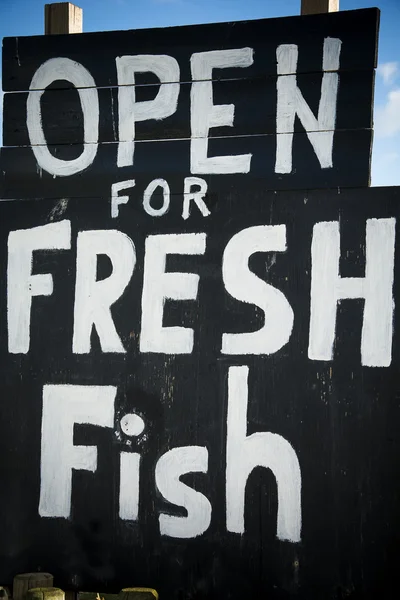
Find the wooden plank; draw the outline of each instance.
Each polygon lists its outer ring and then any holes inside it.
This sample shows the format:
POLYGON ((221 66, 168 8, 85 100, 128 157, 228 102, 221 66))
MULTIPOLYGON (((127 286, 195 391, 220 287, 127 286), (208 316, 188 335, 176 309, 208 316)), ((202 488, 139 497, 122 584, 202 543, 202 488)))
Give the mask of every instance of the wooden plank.
POLYGON ((11 597, 9 593, 9 589, 4 586, 0 586, 0 596, 1 600, 8 600, 9 597, 11 597))
POLYGON ((339 0, 301 0, 301 14, 305 15, 336 12, 339 10, 339 0))
MULTIPOLYGON (((168 140, 164 141, 142 141, 136 143, 134 163, 133 167, 117 168, 117 143, 100 143, 94 163, 84 172, 66 177, 54 177, 39 168, 30 147, 5 147, 1 149, 0 198, 23 198, 58 197, 61 193, 64 197, 91 196, 108 196, 114 182, 135 178, 137 188, 143 189, 151 180, 162 177, 168 181, 173 193, 182 193, 184 178, 190 175, 190 140, 168 140)), ((366 130, 336 131, 334 138, 333 168, 322 169, 306 134, 296 133, 293 140, 293 173, 282 175, 275 172, 276 136, 271 134, 228 138, 213 138, 209 140, 208 156, 252 154, 250 173, 245 174, 204 176, 210 183, 210 192, 248 186, 261 185, 263 189, 295 189, 369 186, 369 167, 372 131, 366 130)), ((82 145, 59 145, 50 147, 50 153, 62 160, 72 160, 82 153, 82 145)))
POLYGON ((13 600, 25 600, 27 593, 30 589, 39 587, 42 588, 53 588, 53 577, 50 573, 38 572, 28 573, 16 574, 13 579, 13 585, 12 596, 13 600))
MULTIPOLYGON (((180 69, 180 82, 191 81, 190 60, 193 53, 220 49, 251 47, 254 51, 254 63, 245 69, 248 77, 263 75, 276 75, 276 50, 280 44, 297 44, 299 49, 298 73, 321 71, 323 42, 326 37, 336 37, 342 41, 340 64, 341 70, 370 70, 376 66, 377 35, 379 18, 379 9, 365 9, 363 10, 276 19, 158 29, 78 34, 71 37, 67 35, 9 38, 3 39, 3 57, 2 84, 5 91, 27 91, 35 72, 43 62, 55 57, 66 57, 82 63, 91 74, 97 86, 117 86, 115 58, 119 56, 141 54, 165 54, 173 56, 178 62, 180 69)), ((243 68, 215 69, 218 78, 243 78, 243 68)), ((152 83, 154 79, 143 77, 142 81, 152 83)), ((72 85, 60 82, 61 85, 72 85)))
POLYGON ((157 591, 151 588, 137 587, 133 587, 131 588, 126 588, 122 590, 119 595, 120 600, 159 600, 159 595, 157 591))
POLYGON ((78 592, 77 596, 77 600, 98 600, 99 595, 100 596, 100 600, 119 600, 119 594, 114 594, 99 592, 101 593, 93 592, 78 592))
POLYGON ((58 2, 60 3, 45 4, 45 34, 71 34, 82 33, 83 29, 83 10, 79 7, 69 2, 58 2))
MULTIPOLYGON (((234 127, 210 128, 209 137, 275 133, 276 126, 277 77, 213 82, 213 104, 235 104, 234 127)), ((74 90, 48 90, 41 98, 42 121, 47 142, 51 144, 78 143, 83 142, 83 117, 78 93, 74 90)), ((340 74, 337 108, 336 129, 372 128, 372 114, 374 71, 365 71, 345 72, 340 74)), ((153 139, 190 138, 190 100, 191 84, 181 84, 177 111, 168 118, 135 123, 135 135, 138 140, 153 139)), ((3 120, 3 145, 8 146, 30 145, 26 123, 27 93, 6 93, 4 97, 3 120)), ((118 141, 118 88, 98 89, 100 111, 99 142, 118 141)), ((298 75, 297 83, 313 113, 317 116, 321 90, 322 73, 298 75)), ((155 99, 160 86, 139 86, 135 88, 136 102, 155 99)), ((300 121, 296 118, 294 132, 305 131, 300 121)), ((42 94, 38 91, 31 94, 42 94)))
POLYGON ((25 598, 25 600, 65 600, 65 594, 63 590, 59 588, 51 587, 45 587, 41 588, 33 588, 27 591, 25 598))
MULTIPOLYGON (((52 277, 52 294, 32 297, 29 353, 12 355, 7 349, 7 268, 0 269, 0 358, 2 367, 0 417, 5 426, 0 437, 0 480, 8 493, 0 495, 0 526, 3 558, 0 562, 0 580, 9 582, 17 569, 40 562, 57 574, 58 585, 68 587, 73 579, 89 589, 103 590, 105 573, 111 573, 114 591, 136 579, 155 587, 163 599, 176 600, 194 593, 202 597, 323 599, 351 595, 357 598, 396 598, 399 532, 400 455, 398 390, 400 386, 399 318, 394 318, 392 361, 388 367, 363 367, 360 352, 364 300, 344 300, 338 306, 333 360, 319 361, 308 359, 310 316, 311 244, 315 223, 336 221, 340 226, 340 276, 365 277, 366 220, 396 218, 396 235, 400 239, 400 188, 370 189, 267 193, 261 189, 241 189, 218 195, 210 217, 193 215, 185 224, 180 215, 181 205, 158 220, 145 214, 140 204, 125 205, 125 215, 117 222, 109 219, 109 205, 98 198, 69 200, 59 212, 59 200, 0 202, 0 264, 7 265, 9 232, 42 226, 65 218, 71 222, 71 250, 34 251, 32 273, 52 277), (232 400, 228 393, 228 374, 233 365, 248 367, 247 413, 244 419, 245 435, 272 433, 289 442, 299 461, 301 472, 301 543, 277 538, 278 488, 274 472, 261 466, 249 475, 245 492, 244 534, 226 530, 227 409, 232 400), (46 519, 38 513, 42 435, 43 386, 115 386, 115 425, 75 424, 71 445, 96 448, 96 470, 72 472, 71 517, 46 519), (133 275, 122 297, 111 307, 114 324, 127 353, 102 352, 95 334, 90 354, 72 354, 78 231, 118 229, 135 243, 137 259, 133 275), (226 291, 222 278, 222 259, 227 244, 240 230, 267 225, 286 226, 287 250, 276 252, 259 252, 251 256, 249 267, 261 284, 267 283, 283 293, 295 312, 291 340, 275 354, 229 356, 221 354, 222 333, 255 331, 264 325, 264 313, 253 304, 239 302, 226 291), (168 256, 167 271, 199 274, 197 299, 165 303, 164 326, 182 325, 194 330, 193 354, 175 355, 140 352, 142 289, 146 239, 157 234, 203 233, 207 236, 204 256, 168 256), (200 536, 184 539, 160 534, 160 515, 179 516, 185 529, 187 512, 163 498, 155 483, 155 469, 161 456, 172 449, 195 445, 207 449, 207 473, 185 473, 181 482, 207 498, 213 510, 210 525, 200 536), (139 519, 133 522, 118 518, 121 452, 141 454, 139 519), (121 417, 130 412, 142 415, 147 430, 141 438, 129 438, 120 427, 121 417)), ((393 295, 396 307, 400 300, 399 253, 396 247, 393 295)), ((110 265, 99 258, 98 279, 110 276, 110 265)), ((242 472, 235 462, 235 477, 242 472)))

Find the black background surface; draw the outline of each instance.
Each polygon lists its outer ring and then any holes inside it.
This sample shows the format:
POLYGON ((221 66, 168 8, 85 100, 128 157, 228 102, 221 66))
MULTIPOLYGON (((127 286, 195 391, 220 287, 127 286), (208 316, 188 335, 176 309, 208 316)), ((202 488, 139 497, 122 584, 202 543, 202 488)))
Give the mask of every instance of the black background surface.
MULTIPOLYGON (((361 367, 360 348, 363 300, 342 301, 339 306, 334 361, 314 362, 307 358, 310 292, 310 251, 313 224, 318 221, 339 220, 341 229, 341 276, 364 277, 366 218, 399 217, 399 189, 376 189, 279 193, 233 191, 219 195, 207 219, 194 211, 185 224, 180 217, 182 197, 173 196, 169 213, 158 219, 147 216, 139 204, 132 201, 121 207, 119 218, 111 221, 109 200, 100 198, 69 200, 63 214, 58 200, 5 202, 0 205, 0 262, 5 266, 9 230, 38 226, 57 218, 72 219, 72 251, 35 252, 32 273, 49 272, 54 276, 54 294, 32 299, 31 347, 28 355, 9 355, 7 351, 5 267, 0 276, 0 354, 2 369, 0 414, 3 425, 0 443, 2 493, 0 497, 0 579, 7 582, 17 572, 41 568, 54 573, 58 585, 83 589, 115 589, 132 584, 154 586, 165 598, 261 596, 276 598, 383 598, 396 590, 399 531, 399 363, 398 318, 395 312, 392 365, 386 369, 361 367), (298 456, 302 474, 302 539, 299 545, 276 540, 277 499, 275 478, 266 469, 256 469, 248 480, 246 495, 246 533, 242 536, 225 531, 225 458, 228 367, 233 364, 249 366, 248 435, 258 430, 278 433, 291 442, 298 456), (98 448, 98 471, 73 473, 72 510, 71 520, 38 517, 42 388, 47 383, 117 385, 116 432, 92 426, 76 426, 74 444, 95 444, 98 448), (128 288, 111 312, 127 353, 122 355, 102 354, 95 334, 90 355, 72 355, 72 336, 77 232, 81 230, 117 228, 131 237, 137 250, 137 266, 128 288), (264 324, 261 311, 232 299, 224 290, 221 271, 222 253, 230 237, 247 226, 284 223, 287 227, 287 252, 274 255, 262 253, 250 257, 250 269, 284 293, 296 314, 290 343, 272 356, 221 356, 221 333, 255 330, 264 324), (195 330, 192 355, 174 356, 139 353, 144 242, 147 234, 206 231, 207 248, 204 256, 169 257, 166 269, 199 273, 198 301, 166 302, 164 325, 182 324, 195 330), (209 497, 213 509, 210 529, 198 539, 178 540, 159 536, 159 511, 181 514, 180 509, 164 502, 155 489, 154 466, 160 455, 173 447, 199 444, 209 448, 209 473, 184 476, 183 480, 209 497), (119 418, 131 409, 144 416, 148 441, 130 447, 143 453, 139 522, 129 524, 118 519, 119 452, 129 450, 124 436, 118 441, 119 418)), ((396 249, 394 299, 399 298, 398 253, 396 249)), ((99 278, 110 275, 108 261, 99 261, 99 278)))
MULTIPOLYGON (((10 583, 15 573, 39 569, 54 572, 56 583, 65 589, 117 591, 128 585, 151 586, 170 599, 263 597, 312 599, 391 598, 397 591, 399 532, 399 326, 395 310, 392 365, 386 369, 361 367, 360 349, 363 300, 350 300, 339 303, 334 361, 316 362, 307 358, 310 294, 312 228, 317 221, 339 220, 341 229, 341 277, 364 277, 366 218, 399 217, 399 188, 368 189, 371 142, 372 96, 379 10, 369 9, 325 15, 153 30, 5 39, 3 43, 3 86, 6 91, 26 92, 36 68, 53 56, 66 56, 82 62, 94 76, 100 97, 100 138, 101 142, 94 164, 80 175, 57 179, 38 168, 26 133, 26 93, 5 94, 4 143, 0 156, 0 198, 13 200, 0 203, 0 401, 0 582, 10 583), (244 536, 225 531, 225 461, 228 368, 232 365, 249 366, 248 433, 271 430, 289 440, 298 455, 302 476, 302 537, 299 545, 276 540, 277 492, 272 472, 255 468, 247 483, 244 536), (74 472, 70 520, 40 518, 38 511, 40 484, 40 446, 43 388, 44 384, 117 385, 115 430, 76 425, 73 443, 98 446, 98 472, 74 472), (116 228, 130 236, 136 247, 137 263, 130 285, 111 311, 126 354, 102 354, 96 332, 89 355, 72 355, 77 231, 116 228), (271 356, 224 356, 220 353, 222 333, 254 331, 263 325, 263 313, 254 306, 241 303, 228 296, 222 282, 222 255, 227 242, 241 229, 262 224, 287 224, 287 252, 252 255, 249 269, 284 293, 294 310, 294 325, 290 343, 271 356), (183 179, 190 175, 189 105, 190 59, 192 52, 253 46, 254 65, 246 69, 214 70, 214 103, 236 103, 235 127, 210 130, 209 156, 253 152, 251 171, 248 175, 207 176, 209 217, 203 218, 194 206, 189 221, 182 221, 183 179), (318 109, 323 41, 327 35, 342 39, 337 121, 334 142, 334 169, 322 169, 297 118, 295 125, 292 174, 275 175, 276 47, 285 42, 299 45, 298 84, 315 115, 318 109), (199 273, 200 279, 197 301, 166 302, 163 325, 181 325, 194 328, 194 349, 191 355, 140 354, 139 350, 144 244, 147 235, 203 231, 208 235, 204 256, 170 256, 166 270, 199 273), (117 170, 112 103, 117 98, 115 56, 140 53, 166 53, 177 58, 181 71, 181 89, 177 113, 161 122, 138 123, 134 166, 117 170), (51 273, 55 282, 52 296, 32 299, 30 353, 11 356, 7 350, 7 240, 9 231, 37 226, 64 218, 72 220, 72 250, 34 253, 33 273, 51 273), (183 481, 205 494, 212 504, 212 522, 207 532, 197 539, 179 540, 159 536, 159 512, 184 515, 181 508, 167 504, 155 489, 154 470, 158 458, 172 447, 205 444, 209 453, 209 473, 184 475, 183 481), (129 450, 142 452, 139 522, 123 522, 118 518, 119 454, 129 450), (152 179, 166 177, 172 192, 170 211, 160 219, 148 216, 142 208, 143 190, 152 179), (134 178, 137 184, 116 220, 110 218, 111 183, 134 178), (141 414, 146 424, 146 436, 130 446, 119 425, 120 417, 131 411, 141 414)), ((66 82, 57 82, 42 98, 44 130, 53 154, 72 159, 81 153, 83 134, 77 94, 66 82)), ((156 80, 138 76, 137 99, 148 99, 157 92, 156 80)), ((98 278, 110 275, 109 260, 99 257, 98 278)), ((394 299, 399 297, 399 252, 396 248, 394 299)))

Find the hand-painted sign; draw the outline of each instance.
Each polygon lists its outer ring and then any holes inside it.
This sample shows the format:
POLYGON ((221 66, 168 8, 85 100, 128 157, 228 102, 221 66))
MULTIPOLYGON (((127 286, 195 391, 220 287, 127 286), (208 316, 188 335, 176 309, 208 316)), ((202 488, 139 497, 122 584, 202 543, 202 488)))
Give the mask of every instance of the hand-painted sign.
POLYGON ((345 189, 368 184, 372 88, 376 49, 377 11, 373 9, 333 15, 160 30, 4 40, 3 82, 7 91, 1 166, 4 203, 0 204, 0 296, 1 420, 4 425, 0 438, 1 478, 5 492, 0 495, 0 578, 8 582, 17 571, 46 568, 63 587, 116 589, 133 584, 157 588, 165 598, 269 596, 275 598, 377 597, 395 585, 398 479, 398 352, 395 301, 398 296, 396 231, 399 208, 399 189, 345 189), (289 191, 297 187, 332 187, 336 190, 289 191))
POLYGON ((4 39, 3 48, 3 83, 5 91, 4 106, 3 197, 58 197, 61 177, 65 196, 105 196, 123 173, 146 186, 155 177, 164 177, 174 193, 181 193, 185 176, 204 176, 213 187, 261 184, 266 189, 353 187, 368 185, 371 137, 373 80, 376 63, 377 9, 345 13, 177 28, 63 36, 4 39))
POLYGON ((132 202, 121 208, 119 220, 110 221, 109 204, 95 200, 3 202, 0 229, 2 275, 0 279, 2 314, 0 329, 2 435, 0 445, 4 491, 1 495, 2 578, 28 566, 50 568, 66 586, 120 586, 132 578, 139 584, 156 586, 165 596, 224 594, 232 597, 260 591, 319 597, 352 589, 371 598, 396 575, 390 570, 398 551, 391 541, 396 534, 399 452, 398 424, 399 354, 394 301, 400 295, 395 246, 400 190, 387 188, 332 192, 232 193, 216 203, 207 219, 194 210, 183 231, 180 201, 159 222, 132 202))

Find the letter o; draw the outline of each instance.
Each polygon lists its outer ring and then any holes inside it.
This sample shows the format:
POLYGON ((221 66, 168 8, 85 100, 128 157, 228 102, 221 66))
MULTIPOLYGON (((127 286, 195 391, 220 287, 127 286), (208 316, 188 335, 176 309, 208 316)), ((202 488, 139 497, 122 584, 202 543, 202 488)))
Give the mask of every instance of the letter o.
POLYGON ((149 183, 144 192, 143 197, 143 205, 145 212, 151 216, 159 217, 163 215, 169 210, 170 200, 170 189, 168 183, 163 179, 155 179, 149 183), (150 203, 152 196, 154 192, 157 187, 163 188, 163 205, 158 209, 153 208, 150 203))
POLYGON ((69 176, 80 172, 90 166, 94 160, 97 152, 99 125, 99 106, 98 95, 95 82, 88 70, 79 63, 70 59, 61 57, 50 59, 43 63, 36 71, 31 82, 27 102, 27 125, 31 146, 37 162, 40 167, 54 176, 69 176), (55 157, 49 151, 42 127, 41 108, 41 98, 46 88, 56 80, 67 80, 77 89, 80 99, 84 122, 84 150, 80 156, 72 160, 62 160, 55 157))

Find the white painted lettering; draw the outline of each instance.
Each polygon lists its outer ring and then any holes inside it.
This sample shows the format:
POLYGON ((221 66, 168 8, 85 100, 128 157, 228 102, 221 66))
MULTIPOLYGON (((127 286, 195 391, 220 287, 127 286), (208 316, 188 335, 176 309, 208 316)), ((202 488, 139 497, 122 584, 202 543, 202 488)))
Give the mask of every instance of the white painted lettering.
POLYGON ((54 517, 69 518, 71 511, 72 470, 85 470, 94 473, 97 468, 97 448, 93 446, 73 446, 74 424, 88 424, 111 428, 114 424, 114 402, 117 388, 109 386, 49 385, 45 385, 43 389, 43 403, 41 457, 41 479, 39 513, 41 517, 54 517))
POLYGON ((361 344, 361 361, 363 366, 378 367, 388 367, 391 363, 394 301, 393 296, 395 237, 395 218, 387 219, 368 219, 366 225, 366 255, 365 278, 343 278, 339 277, 340 243, 339 222, 321 222, 314 225, 312 244, 312 264, 310 325, 308 355, 311 360, 332 361, 336 326, 337 303, 342 299, 365 298, 361 344))
POLYGON ((95 82, 89 71, 79 63, 67 58, 52 58, 41 65, 34 74, 30 86, 27 102, 27 126, 31 147, 40 168, 55 176, 69 176, 81 172, 92 164, 97 152, 99 125, 99 101, 95 82), (56 80, 67 80, 73 84, 79 95, 83 114, 84 134, 84 149, 80 156, 72 160, 64 160, 57 158, 49 151, 42 126, 41 103, 41 98, 46 88, 56 80))
POLYGON ((298 50, 297 45, 291 44, 280 45, 277 49, 277 70, 278 74, 277 83, 277 143, 275 173, 292 173, 292 149, 295 118, 296 113, 304 128, 322 168, 329 168, 333 167, 332 157, 334 133, 336 121, 337 97, 339 77, 338 73, 341 48, 341 40, 327 37, 324 42, 323 55, 323 75, 318 113, 318 119, 314 116, 297 85, 296 68, 297 70, 298 50))
POLYGON ((127 180, 119 182, 113 183, 111 189, 111 218, 117 218, 119 214, 119 206, 122 204, 127 204, 129 200, 129 196, 125 195, 119 196, 120 191, 132 188, 135 186, 135 180, 127 180))
POLYGON ((286 225, 277 225, 275 226, 256 226, 245 229, 234 235, 228 243, 224 251, 222 268, 224 284, 228 293, 238 300, 259 306, 265 313, 265 322, 263 327, 257 331, 245 333, 224 333, 222 339, 222 354, 271 354, 277 351, 288 342, 292 331, 294 317, 292 308, 283 293, 259 278, 249 270, 249 259, 255 252, 286 252, 286 225))
POLYGON ((186 221, 190 215, 190 207, 191 201, 194 201, 203 216, 206 217, 211 214, 207 206, 204 201, 204 197, 207 192, 207 183, 204 179, 196 177, 186 177, 184 180, 184 195, 182 217, 186 221), (199 189, 194 191, 192 189, 193 185, 199 187, 199 189))
POLYGON ((139 512, 139 496, 140 474, 140 466, 141 458, 140 454, 133 452, 122 452, 120 458, 120 484, 119 507, 119 517, 123 520, 137 521, 139 512))
POLYGON ((248 374, 249 370, 246 366, 229 367, 228 384, 227 450, 226 469, 226 525, 228 531, 243 534, 245 530, 244 515, 246 482, 253 469, 257 466, 261 466, 271 469, 277 481, 278 503, 277 526, 277 539, 299 542, 301 538, 301 473, 298 459, 296 454, 289 442, 279 435, 268 432, 257 432, 247 437, 248 374))
POLYGON ((192 233, 190 234, 177 234, 155 235, 150 236, 146 239, 145 248, 144 279, 142 297, 142 323, 140 345, 141 352, 148 352, 172 354, 187 354, 192 353, 194 334, 193 329, 181 327, 162 327, 165 299, 182 300, 193 300, 197 298, 199 275, 191 273, 177 273, 165 272, 167 254, 203 255, 205 251, 206 233, 192 233))
POLYGON ((156 466, 155 476, 157 488, 165 499, 169 502, 185 508, 188 514, 184 517, 161 514, 159 518, 161 535, 185 539, 199 536, 207 530, 210 524, 212 508, 208 499, 202 494, 180 481, 180 477, 185 474, 195 472, 207 473, 208 467, 208 452, 205 447, 197 446, 187 446, 170 450, 161 457, 156 466))
POLYGON ((131 239, 122 232, 114 230, 79 231, 77 242, 77 261, 73 340, 73 352, 80 354, 90 352, 90 338, 93 325, 95 326, 100 340, 102 351, 106 352, 125 353, 124 348, 115 327, 111 313, 111 306, 121 297, 131 278, 136 262, 135 248, 131 239), (113 270, 110 277, 97 281, 97 255, 107 255, 112 263, 113 270))
MULTIPOLYGON (((122 520, 129 520, 134 521, 138 520, 139 508, 140 471, 141 455, 133 452, 122 452, 120 459, 120 484, 119 507, 119 515, 122 520)), ((124 415, 120 422, 121 430, 126 436, 133 437, 141 436, 145 428, 145 424, 142 418, 138 415, 134 413, 129 413, 124 415)))
POLYGON ((219 50, 195 53, 191 57, 192 86, 191 91, 191 174, 218 174, 249 173, 252 154, 248 154, 232 156, 220 156, 208 157, 208 140, 209 130, 214 127, 233 126, 235 106, 231 104, 227 105, 213 105, 212 71, 216 68, 220 69, 235 67, 247 68, 253 64, 253 49, 245 47, 240 49, 219 50))
POLYGON ((172 115, 176 110, 180 88, 180 72, 178 63, 173 57, 166 55, 138 55, 117 57, 116 62, 118 81, 119 121, 119 138, 117 167, 132 166, 134 157, 135 123, 141 121, 153 119, 160 120, 172 115), (156 75, 161 84, 156 99, 136 103, 135 74, 150 72, 156 75))
POLYGON ((53 277, 49 274, 40 274, 32 275, 32 260, 34 251, 43 250, 67 250, 71 248, 71 225, 69 219, 58 222, 52 223, 30 229, 11 231, 8 238, 7 298, 8 338, 8 348, 10 353, 28 353, 30 345, 30 326, 32 297, 37 296, 50 296, 53 292, 53 277))
POLYGON ((169 210, 170 202, 170 189, 168 183, 163 179, 155 179, 149 183, 144 192, 143 199, 143 205, 145 212, 151 216, 158 217, 163 215, 169 210), (158 187, 162 188, 163 192, 163 205, 159 208, 154 208, 151 204, 151 199, 155 191, 158 187))

